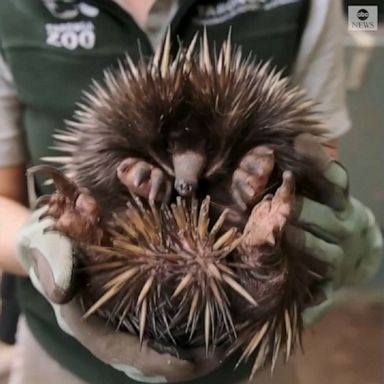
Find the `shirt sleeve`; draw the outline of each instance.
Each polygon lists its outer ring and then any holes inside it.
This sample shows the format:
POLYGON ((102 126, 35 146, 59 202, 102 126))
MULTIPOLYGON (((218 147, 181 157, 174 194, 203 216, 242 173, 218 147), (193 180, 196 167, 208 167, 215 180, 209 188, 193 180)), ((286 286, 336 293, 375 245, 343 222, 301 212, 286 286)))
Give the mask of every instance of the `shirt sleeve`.
POLYGON ((0 167, 21 164, 27 160, 27 154, 22 126, 21 122, 22 118, 22 106, 20 101, 18 98, 11 73, 2 56, 0 54, 0 167))
POLYGON ((316 109, 320 112, 329 132, 326 138, 333 139, 339 137, 350 129, 350 121, 346 103, 346 95, 343 52, 346 29, 346 22, 343 15, 341 2, 333 0, 312 0, 309 12, 309 17, 302 38, 297 59, 293 73, 293 81, 305 89, 309 97, 317 103, 316 109))

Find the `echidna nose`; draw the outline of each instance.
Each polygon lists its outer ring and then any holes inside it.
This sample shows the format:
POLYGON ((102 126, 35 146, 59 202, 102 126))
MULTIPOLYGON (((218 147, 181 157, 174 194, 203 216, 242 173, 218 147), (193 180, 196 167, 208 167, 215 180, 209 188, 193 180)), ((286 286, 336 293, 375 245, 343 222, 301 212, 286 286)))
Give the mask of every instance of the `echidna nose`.
POLYGON ((177 192, 178 192, 180 196, 185 197, 190 196, 194 190, 194 185, 191 183, 189 183, 184 180, 176 180, 175 183, 175 188, 177 192))

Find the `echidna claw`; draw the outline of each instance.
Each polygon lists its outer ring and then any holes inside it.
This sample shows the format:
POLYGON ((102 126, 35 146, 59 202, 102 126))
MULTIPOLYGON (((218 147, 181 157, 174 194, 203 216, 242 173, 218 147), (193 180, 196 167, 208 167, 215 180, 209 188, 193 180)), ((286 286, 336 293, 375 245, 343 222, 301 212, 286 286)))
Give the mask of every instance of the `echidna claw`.
POLYGON ((39 220, 43 220, 44 218, 48 217, 56 219, 59 219, 61 215, 63 215, 68 206, 68 204, 70 204, 68 199, 62 194, 57 192, 52 195, 51 195, 49 200, 47 203, 47 209, 40 215, 39 220))
POLYGON ((33 207, 31 208, 36 209, 37 209, 49 203, 51 199, 51 195, 42 195, 36 200, 33 207))
POLYGON ((242 211, 246 211, 247 207, 246 203, 243 200, 241 196, 239 191, 237 189, 233 189, 232 192, 232 196, 234 200, 241 210, 242 211))
POLYGON ((70 199, 73 200, 75 199, 78 193, 78 189, 75 183, 74 183, 66 177, 64 173, 60 171, 53 167, 46 165, 40 165, 31 167, 27 171, 28 175, 33 175, 38 173, 42 173, 52 178, 53 181, 58 191, 63 194, 70 199))
POLYGON ((266 245, 275 246, 287 224, 288 218, 293 207, 294 201, 294 178, 291 172, 285 171, 283 174, 283 179, 281 184, 274 195, 267 194, 262 201, 255 205, 248 220, 243 232, 244 237, 243 246, 250 247, 248 253, 252 248, 254 252, 259 246, 266 245))
POLYGON ((130 157, 122 161, 117 167, 117 177, 124 186, 132 193, 146 199, 153 201, 159 201, 169 200, 170 192, 169 186, 170 182, 167 178, 163 170, 140 158, 130 157))
POLYGON ((164 184, 166 182, 164 174, 161 170, 157 168, 152 171, 151 178, 151 185, 149 195, 149 200, 155 200, 164 184))
POLYGON ((263 197, 263 201, 272 200, 274 196, 272 196, 274 195, 270 193, 268 194, 263 197))
POLYGON ((51 217, 51 216, 48 209, 46 211, 41 214, 38 218, 39 221, 44 220, 46 218, 51 217))
POLYGON ((135 187, 139 187, 145 179, 147 179, 151 173, 151 168, 148 166, 144 166, 138 166, 133 176, 133 184, 135 187))
POLYGON ((45 234, 53 232, 57 232, 58 230, 55 224, 49 226, 45 228, 44 227, 43 234, 45 234))
POLYGON ((295 182, 293 173, 290 171, 284 171, 282 177, 282 182, 281 186, 277 189, 275 196, 275 198, 287 201, 291 200, 291 198, 295 190, 295 182))
POLYGON ((164 197, 162 201, 163 204, 168 204, 171 198, 172 190, 172 184, 168 181, 167 180, 165 190, 164 197))

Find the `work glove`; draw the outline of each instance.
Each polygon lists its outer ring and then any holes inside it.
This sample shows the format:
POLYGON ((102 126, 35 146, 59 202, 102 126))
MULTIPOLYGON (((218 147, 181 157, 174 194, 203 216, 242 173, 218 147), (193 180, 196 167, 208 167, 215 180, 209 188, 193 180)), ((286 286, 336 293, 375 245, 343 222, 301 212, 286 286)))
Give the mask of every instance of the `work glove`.
POLYGON ((317 187, 319 191, 319 202, 298 196, 296 203, 292 225, 287 229, 287 237, 293 246, 329 264, 327 279, 320 287, 324 294, 323 300, 319 305, 308 308, 302 313, 304 324, 308 326, 321 316, 333 301, 336 290, 342 287, 365 282, 372 278, 379 266, 383 252, 383 238, 379 227, 375 220, 373 213, 359 201, 349 195, 348 175, 346 171, 337 161, 333 161, 327 154, 321 144, 310 134, 302 134, 295 141, 295 151, 311 162, 322 171, 322 175, 315 175, 312 181, 317 187))
POLYGON ((188 350, 188 360, 179 359, 167 352, 160 352, 152 347, 150 342, 144 340, 140 346, 139 338, 122 332, 118 332, 96 316, 83 319, 84 312, 78 297, 74 295, 73 286, 75 263, 71 242, 68 238, 56 232, 45 232, 55 222, 49 218, 39 219, 47 207, 43 207, 34 212, 19 234, 18 243, 18 259, 28 273, 34 286, 44 295, 51 305, 55 313, 58 324, 62 330, 76 339, 100 360, 123 372, 130 378, 140 382, 159 383, 187 381, 207 374, 217 368, 224 359, 224 353, 217 348, 213 357, 207 357, 204 348, 197 348, 193 350, 188 350))

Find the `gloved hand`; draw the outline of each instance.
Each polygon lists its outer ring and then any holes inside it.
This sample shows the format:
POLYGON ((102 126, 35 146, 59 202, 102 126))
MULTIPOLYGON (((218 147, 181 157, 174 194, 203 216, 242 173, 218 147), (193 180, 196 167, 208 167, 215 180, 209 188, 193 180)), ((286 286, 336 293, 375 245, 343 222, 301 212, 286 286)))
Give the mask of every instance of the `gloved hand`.
POLYGON ((83 312, 79 302, 73 291, 73 278, 75 266, 71 243, 68 238, 56 232, 44 232, 53 222, 51 218, 38 219, 47 207, 43 207, 32 214, 29 220, 19 234, 18 249, 18 259, 29 274, 34 285, 47 299, 53 307, 58 323, 62 330, 74 337, 99 359, 104 362, 123 372, 132 379, 143 382, 159 383, 185 381, 205 375, 219 366, 224 357, 218 348, 214 357, 206 358, 205 349, 197 349, 190 351, 189 361, 179 359, 168 353, 161 353, 152 348, 146 340, 140 347, 139 338, 121 332, 117 332, 95 316, 86 319, 82 318, 83 312))
POLYGON ((335 290, 343 286, 364 282, 370 279, 377 270, 383 253, 383 237, 371 211, 360 202, 349 195, 348 186, 348 177, 344 168, 337 161, 332 161, 323 148, 310 134, 299 135, 295 142, 296 151, 319 166, 323 171, 323 177, 313 181, 319 186, 321 193, 321 202, 314 201, 307 198, 298 198, 293 225, 288 230, 288 237, 294 246, 303 249, 308 253, 330 264, 329 272, 329 279, 321 287, 324 293, 326 300, 317 306, 306 309, 303 313, 304 324, 308 326, 318 318, 332 302, 335 290))

